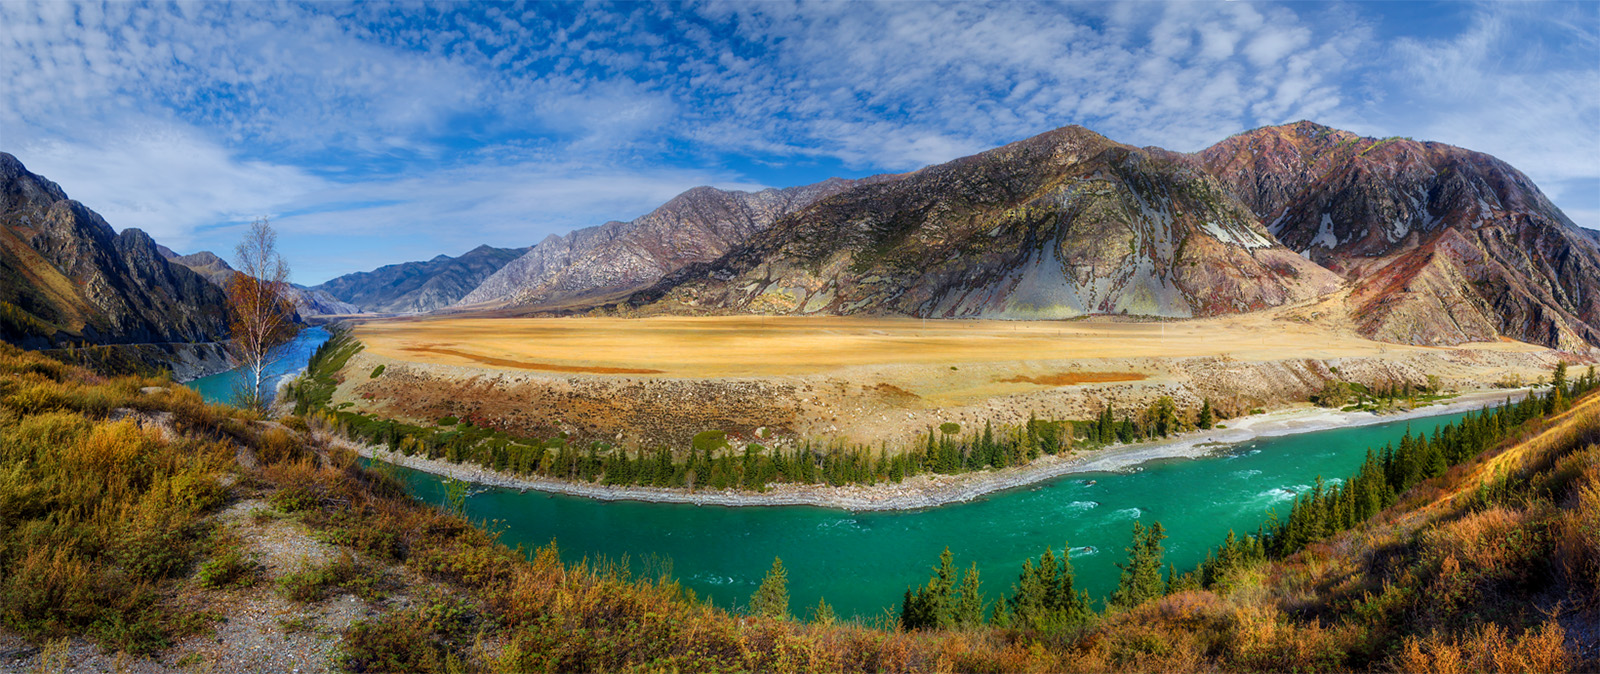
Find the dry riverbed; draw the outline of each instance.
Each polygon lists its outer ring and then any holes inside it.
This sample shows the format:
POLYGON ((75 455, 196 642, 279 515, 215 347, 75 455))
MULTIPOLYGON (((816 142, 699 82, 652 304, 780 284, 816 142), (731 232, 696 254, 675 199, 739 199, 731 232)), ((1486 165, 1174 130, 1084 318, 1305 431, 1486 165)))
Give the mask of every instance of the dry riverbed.
POLYGON ((391 452, 382 448, 352 443, 348 446, 362 456, 449 478, 502 488, 532 490, 611 501, 618 500, 728 506, 812 506, 857 511, 910 510, 969 501, 994 492, 1028 485, 1073 473, 1118 471, 1154 460, 1203 457, 1235 444, 1255 439, 1471 411, 1525 397, 1530 389, 1500 389, 1467 393, 1441 403, 1387 415, 1301 407, 1231 419, 1225 428, 1191 432, 1171 439, 1111 447, 1100 450, 1043 457, 1027 465, 953 475, 919 475, 897 483, 843 486, 775 484, 766 492, 731 490, 715 491, 641 487, 619 487, 509 474, 470 464, 460 464, 391 452))

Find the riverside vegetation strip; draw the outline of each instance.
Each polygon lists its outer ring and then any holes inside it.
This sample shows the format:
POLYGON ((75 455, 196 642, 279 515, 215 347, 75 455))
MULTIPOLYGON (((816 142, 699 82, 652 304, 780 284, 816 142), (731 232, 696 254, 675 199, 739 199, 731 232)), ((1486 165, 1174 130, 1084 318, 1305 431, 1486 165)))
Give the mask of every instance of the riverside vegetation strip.
MULTIPOLYGON (((1179 410, 1171 398, 1158 398, 1148 407, 1129 415, 1106 406, 1095 420, 1030 420, 1018 425, 985 423, 978 429, 947 422, 928 430, 910 445, 857 445, 838 440, 805 442, 790 450, 757 442, 735 443, 721 430, 703 430, 685 447, 620 447, 604 441, 580 442, 554 430, 543 439, 507 431, 498 418, 442 416, 432 424, 413 424, 346 409, 353 403, 330 404, 350 359, 365 347, 343 330, 313 355, 305 376, 287 389, 297 414, 315 414, 344 429, 364 455, 481 483, 598 498, 732 505, 815 505, 858 510, 912 509, 955 502, 1073 472, 1117 469, 1155 458, 1202 455, 1220 445, 1288 431, 1315 429, 1315 423, 1295 414, 1235 420, 1233 430, 1214 429, 1220 415, 1204 400, 1197 410, 1179 410)), ((1407 384, 1367 398, 1395 411, 1422 392, 1407 384)), ((1331 426, 1375 422, 1378 416, 1337 414, 1322 422, 1331 426)), ((1477 408, 1490 399, 1479 393, 1431 413, 1477 408)))
MULTIPOLYGON (((1468 670, 1586 671, 1598 664, 1592 615, 1600 585, 1600 396, 1571 397, 1595 381, 1585 374, 1549 395, 1461 426, 1458 440, 1495 427, 1506 440, 1475 436, 1488 450, 1440 472, 1431 454, 1454 443, 1411 441, 1415 484, 1347 534, 1323 517, 1321 537, 1277 562, 1224 546, 1205 586, 1150 583, 1161 540, 1146 530, 1129 562, 1137 572, 1112 608, 1068 620, 1022 619, 1050 614, 1064 577, 1035 566, 1018 579, 1006 626, 937 619, 928 628, 831 620, 824 606, 802 612, 785 605, 777 573, 752 612, 741 615, 697 603, 666 575, 632 574, 623 563, 562 564, 553 547, 526 554, 505 548, 458 516, 417 503, 383 472, 359 468, 351 454, 328 445, 320 420, 289 417, 269 426, 153 379, 108 378, 0 346, 0 431, 6 435, 0 521, 0 621, 32 642, 84 634, 105 649, 147 653, 158 659, 128 658, 127 668, 144 671, 190 663, 186 635, 220 628, 198 605, 224 616, 235 610, 222 571, 230 552, 207 543, 205 517, 230 503, 272 502, 273 512, 357 559, 354 573, 329 572, 328 602, 361 591, 362 568, 383 567, 399 585, 383 590, 393 597, 437 584, 450 599, 401 603, 381 599, 373 616, 330 632, 344 667, 356 671, 611 671, 640 669, 806 671, 1447 671, 1453 662, 1468 670), (79 538, 85 526, 106 530, 79 538)), ((947 572, 924 598, 960 598, 966 579, 947 572)), ((50 642, 19 665, 83 651, 67 642, 50 642)), ((1308 523, 1343 497, 1297 507, 1308 523)), ((238 545, 255 544, 248 528, 238 545)))

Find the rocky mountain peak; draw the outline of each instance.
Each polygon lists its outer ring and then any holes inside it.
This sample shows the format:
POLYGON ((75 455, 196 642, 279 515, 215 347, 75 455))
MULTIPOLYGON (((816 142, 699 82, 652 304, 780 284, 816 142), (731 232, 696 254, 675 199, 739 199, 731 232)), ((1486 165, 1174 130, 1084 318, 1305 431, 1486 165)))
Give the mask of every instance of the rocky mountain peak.
POLYGON ((1141 151, 1074 125, 882 182, 855 187, 786 216, 719 260, 683 269, 628 301, 646 312, 883 313, 930 317, 1061 318, 1098 313, 1193 316, 1248 310, 1316 296, 1339 287, 1340 279, 1284 249, 1261 229, 1258 219, 1210 175, 1181 154, 1141 151))
POLYGON ((1600 257, 1593 243, 1521 171, 1489 155, 1441 143, 1395 137, 1376 139, 1303 122, 1239 134, 1197 154, 1203 165, 1242 198, 1284 244, 1312 260, 1358 282, 1354 298, 1364 331, 1389 340, 1420 343, 1452 343, 1494 339, 1502 334, 1542 344, 1572 348, 1600 340, 1600 257))
POLYGON ((474 289, 486 278, 528 249, 504 249, 481 245, 457 257, 439 255, 429 260, 388 265, 369 272, 359 272, 332 279, 309 290, 328 295, 329 301, 320 303, 326 308, 337 308, 343 313, 362 311, 392 313, 422 313, 449 306, 474 289), (344 306, 334 307, 330 302, 344 303, 344 306))
POLYGON ((861 184, 893 178, 883 177, 859 181, 835 179, 804 186, 748 192, 723 190, 705 185, 678 194, 653 211, 630 222, 613 221, 546 239, 495 273, 460 301, 463 306, 512 306, 535 310, 560 308, 578 302, 618 296, 649 285, 685 265, 710 261, 786 214, 861 184))
POLYGON ((184 266, 169 263, 159 246, 144 232, 131 228, 119 234, 95 212, 69 197, 54 183, 28 171, 14 155, 0 153, 0 281, 0 300, 30 318, 0 326, 6 340, 38 345, 78 341, 105 343, 157 343, 213 341, 226 336, 225 301, 220 292, 184 266))

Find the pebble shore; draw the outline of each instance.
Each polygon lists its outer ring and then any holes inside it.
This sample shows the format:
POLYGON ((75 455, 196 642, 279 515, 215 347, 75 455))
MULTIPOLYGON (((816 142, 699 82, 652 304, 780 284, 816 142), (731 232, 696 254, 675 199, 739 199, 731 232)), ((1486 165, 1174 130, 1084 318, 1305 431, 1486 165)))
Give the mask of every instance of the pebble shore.
POLYGON ((1529 389, 1501 389, 1466 393, 1447 401, 1400 413, 1384 415, 1302 407, 1227 420, 1227 428, 1191 432, 1169 439, 1042 457, 1026 465, 952 475, 919 475, 897 483, 845 486, 774 484, 766 492, 644 487, 620 487, 510 474, 471 464, 461 464, 402 454, 378 447, 349 442, 342 443, 362 456, 458 480, 507 489, 532 490, 610 501, 625 500, 737 507, 752 506, 811 506, 852 511, 912 510, 970 501, 995 492, 1029 485, 1069 474, 1125 470, 1142 463, 1159 459, 1198 458, 1251 439, 1381 423, 1470 411, 1527 396, 1529 389))

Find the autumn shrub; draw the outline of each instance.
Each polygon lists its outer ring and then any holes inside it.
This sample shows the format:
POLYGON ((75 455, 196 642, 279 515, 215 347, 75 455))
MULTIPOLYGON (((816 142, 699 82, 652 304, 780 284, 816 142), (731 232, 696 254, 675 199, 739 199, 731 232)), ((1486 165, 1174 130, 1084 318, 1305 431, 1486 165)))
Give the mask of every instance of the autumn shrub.
POLYGON ((1567 485, 1565 515, 1558 525, 1556 535, 1556 560, 1565 577, 1579 587, 1594 588, 1596 594, 1600 594, 1600 444, 1591 444, 1569 458, 1565 469, 1573 475, 1567 485))
POLYGON ((271 428, 259 434, 256 445, 257 459, 263 463, 276 463, 297 460, 304 457, 302 447, 303 443, 283 428, 271 428))
POLYGON ((1422 674, 1465 674, 1473 672, 1536 672, 1554 674, 1570 671, 1572 660, 1565 648, 1565 632, 1557 623, 1547 622, 1514 635, 1493 622, 1485 624, 1465 637, 1456 638, 1434 634, 1424 637, 1408 638, 1392 663, 1394 670, 1422 674))
POLYGON ((464 667, 460 657, 453 653, 441 639, 429 629, 428 621, 418 611, 408 610, 388 613, 376 619, 357 623, 344 632, 342 643, 344 668, 352 672, 432 672, 463 671, 464 667))
POLYGON ((0 347, 0 623, 33 640, 83 634, 115 650, 147 653, 203 626, 206 617, 171 604, 166 590, 189 571, 211 532, 200 521, 224 502, 225 492, 215 478, 232 454, 222 444, 200 439, 170 439, 161 429, 142 427, 131 420, 107 422, 108 414, 119 406, 165 414, 164 406, 189 400, 182 388, 147 396, 140 389, 171 383, 160 378, 104 377, 39 356, 0 347))

